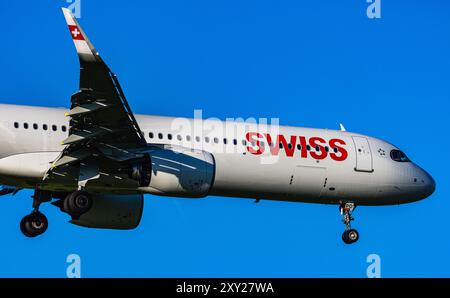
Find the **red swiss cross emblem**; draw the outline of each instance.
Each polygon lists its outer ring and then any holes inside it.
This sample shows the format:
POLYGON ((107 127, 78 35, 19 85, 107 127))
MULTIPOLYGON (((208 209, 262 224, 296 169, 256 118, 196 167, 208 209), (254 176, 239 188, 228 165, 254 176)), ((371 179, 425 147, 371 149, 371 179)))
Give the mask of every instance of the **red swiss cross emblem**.
POLYGON ((76 40, 84 40, 83 36, 81 32, 76 25, 69 25, 68 27, 73 39, 76 40))

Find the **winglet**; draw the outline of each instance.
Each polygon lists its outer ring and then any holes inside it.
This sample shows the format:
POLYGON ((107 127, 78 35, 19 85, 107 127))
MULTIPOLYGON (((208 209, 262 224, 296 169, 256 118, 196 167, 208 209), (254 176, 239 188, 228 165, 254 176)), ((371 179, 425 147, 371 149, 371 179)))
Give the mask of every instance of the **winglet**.
POLYGON ((346 130, 343 124, 342 123, 338 124, 340 125, 340 130, 342 131, 346 131, 346 130))
POLYGON ((96 62, 101 61, 98 53, 92 44, 75 18, 72 14, 70 10, 66 8, 62 8, 63 13, 71 35, 81 62, 96 62))

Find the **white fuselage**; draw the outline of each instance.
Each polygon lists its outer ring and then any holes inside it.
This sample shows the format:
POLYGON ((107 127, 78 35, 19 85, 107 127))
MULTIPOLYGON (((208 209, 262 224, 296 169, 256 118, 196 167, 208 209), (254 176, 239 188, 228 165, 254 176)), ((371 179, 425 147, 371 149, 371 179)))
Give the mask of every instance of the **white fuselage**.
MULTIPOLYGON (((224 122, 217 120, 198 120, 182 118, 136 115, 136 119, 149 144, 161 144, 202 150, 211 153, 215 160, 214 180, 208 195, 335 204, 344 201, 352 201, 360 205, 376 205, 397 204, 415 201, 429 196, 434 190, 434 182, 430 175, 412 162, 399 162, 392 159, 390 154, 391 150, 399 150, 394 146, 381 140, 359 134, 343 131, 282 126, 259 125, 240 122, 224 122), (277 143, 286 140, 280 147, 277 143)), ((34 188, 63 149, 61 141, 68 136, 69 118, 64 116, 66 109, 8 105, 0 105, 0 183, 17 187, 34 188)), ((146 193, 145 189, 141 188, 137 190, 146 193)))

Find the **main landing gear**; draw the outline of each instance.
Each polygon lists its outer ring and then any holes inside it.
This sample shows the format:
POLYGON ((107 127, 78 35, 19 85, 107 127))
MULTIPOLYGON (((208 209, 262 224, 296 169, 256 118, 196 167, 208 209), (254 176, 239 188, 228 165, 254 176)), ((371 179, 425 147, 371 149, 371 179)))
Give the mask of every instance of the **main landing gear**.
POLYGON ((47 230, 48 226, 48 221, 45 215, 39 211, 39 207, 41 203, 51 201, 51 193, 39 190, 40 189, 35 189, 34 195, 32 196, 33 200, 33 211, 28 215, 23 218, 20 223, 20 228, 23 234, 28 237, 35 237, 42 234, 47 230))
POLYGON ((340 205, 340 212, 343 217, 342 220, 346 227, 345 230, 342 235, 342 240, 347 244, 351 244, 356 242, 359 238, 359 234, 357 230, 351 228, 351 221, 355 220, 352 216, 352 212, 357 207, 352 203, 346 203, 340 205))
MULTIPOLYGON (((33 197, 33 211, 22 219, 20 223, 20 228, 23 234, 28 237, 35 237, 44 233, 48 227, 48 221, 45 215, 39 211, 40 204, 44 202, 48 202, 52 200, 52 193, 47 191, 42 191, 36 188, 33 197)), ((61 208, 62 211, 67 213, 74 219, 78 219, 83 214, 89 211, 92 206, 92 197, 86 191, 80 190, 69 194, 60 201, 56 202, 57 204, 53 203, 61 208)))
POLYGON ((74 219, 78 219, 83 214, 89 211, 92 206, 92 199, 90 195, 86 191, 80 190, 72 193, 68 195, 64 198, 63 203, 62 210, 70 215, 74 219))

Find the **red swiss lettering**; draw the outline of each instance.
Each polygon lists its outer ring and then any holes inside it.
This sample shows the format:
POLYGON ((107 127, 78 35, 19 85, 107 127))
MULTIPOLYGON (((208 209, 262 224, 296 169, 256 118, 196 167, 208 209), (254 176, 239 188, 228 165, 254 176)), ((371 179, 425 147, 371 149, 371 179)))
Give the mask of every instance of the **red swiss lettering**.
POLYGON ((262 134, 254 132, 250 132, 246 134, 246 137, 247 141, 251 143, 251 146, 247 146, 247 150, 252 154, 257 155, 259 155, 263 153, 265 149, 264 147, 260 145, 260 141, 259 138, 263 138, 264 137, 262 134), (253 145, 253 144, 258 148, 256 150, 253 145))
POLYGON ((336 161, 341 161, 345 160, 348 156, 348 153, 346 149, 338 145, 346 145, 345 141, 338 139, 332 139, 328 142, 331 148, 331 150, 335 151, 334 150, 335 147, 339 154, 339 155, 333 152, 331 152, 330 155, 331 158, 336 161))
POLYGON ((271 154, 274 155, 278 155, 280 147, 280 143, 282 145, 284 149, 287 156, 291 157, 294 155, 297 137, 295 136, 291 136, 290 139, 290 143, 288 143, 283 135, 278 135, 275 143, 272 142, 272 138, 270 134, 265 134, 267 141, 269 145, 271 154))
POLYGON ((321 160, 326 158, 328 154, 324 146, 326 143, 326 142, 323 138, 317 137, 313 137, 309 139, 309 143, 312 148, 312 150, 310 152, 311 157, 318 160, 321 160))
POLYGON ((299 139, 300 139, 301 151, 301 157, 303 158, 307 158, 307 145, 306 138, 304 136, 300 136, 299 139))

